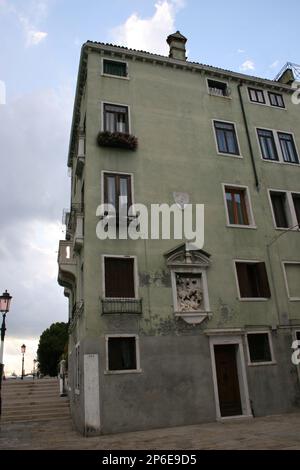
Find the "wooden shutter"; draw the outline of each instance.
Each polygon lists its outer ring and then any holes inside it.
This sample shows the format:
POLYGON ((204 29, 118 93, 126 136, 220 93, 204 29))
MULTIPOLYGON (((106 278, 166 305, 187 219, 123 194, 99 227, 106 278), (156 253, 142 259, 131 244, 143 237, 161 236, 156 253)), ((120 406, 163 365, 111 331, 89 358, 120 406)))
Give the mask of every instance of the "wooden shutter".
POLYGON ((241 299, 242 298, 248 298, 252 297, 251 286, 249 280, 247 265, 247 263, 241 263, 237 262, 236 265, 237 274, 238 278, 240 294, 241 299))
POLYGON ((270 298, 271 296, 270 288, 265 264, 264 262, 261 262, 256 264, 258 278, 259 288, 259 293, 261 297, 266 298, 270 298))
POLYGON ((135 298, 134 273, 134 260, 131 258, 105 258, 105 297, 110 298, 135 298))

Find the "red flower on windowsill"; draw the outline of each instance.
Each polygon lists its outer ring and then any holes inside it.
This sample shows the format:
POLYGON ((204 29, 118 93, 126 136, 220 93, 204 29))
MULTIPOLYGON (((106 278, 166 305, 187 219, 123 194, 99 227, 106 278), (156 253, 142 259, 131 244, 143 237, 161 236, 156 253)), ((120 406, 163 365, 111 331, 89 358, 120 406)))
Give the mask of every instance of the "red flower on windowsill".
POLYGON ((114 147, 127 149, 135 151, 138 145, 138 141, 137 137, 133 136, 134 135, 124 133, 103 131, 98 133, 97 141, 99 146, 110 147, 114 147))

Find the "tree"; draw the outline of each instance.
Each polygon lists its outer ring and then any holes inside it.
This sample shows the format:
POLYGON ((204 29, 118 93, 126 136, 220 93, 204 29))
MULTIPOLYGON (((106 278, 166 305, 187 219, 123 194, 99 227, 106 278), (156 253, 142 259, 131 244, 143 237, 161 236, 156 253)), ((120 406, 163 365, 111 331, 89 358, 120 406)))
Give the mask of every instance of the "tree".
POLYGON ((44 331, 40 337, 38 349, 37 354, 39 365, 39 371, 44 375, 49 375, 53 377, 57 376, 58 370, 58 364, 61 357, 64 351, 65 346, 68 340, 68 323, 53 323, 49 328, 44 331))

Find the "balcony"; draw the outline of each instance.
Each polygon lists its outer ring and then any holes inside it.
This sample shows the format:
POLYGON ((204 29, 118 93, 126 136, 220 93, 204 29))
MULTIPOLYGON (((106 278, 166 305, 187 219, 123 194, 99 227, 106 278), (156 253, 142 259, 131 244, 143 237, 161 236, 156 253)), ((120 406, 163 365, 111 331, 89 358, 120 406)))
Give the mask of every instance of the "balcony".
POLYGON ((101 299, 102 309, 102 314, 142 314, 142 299, 137 299, 109 298, 101 299))
POLYGON ((73 249, 71 241, 65 241, 63 240, 59 242, 58 261, 59 268, 58 277, 58 283, 62 286, 66 288, 71 288, 75 281, 76 277, 76 260, 73 255, 73 249))

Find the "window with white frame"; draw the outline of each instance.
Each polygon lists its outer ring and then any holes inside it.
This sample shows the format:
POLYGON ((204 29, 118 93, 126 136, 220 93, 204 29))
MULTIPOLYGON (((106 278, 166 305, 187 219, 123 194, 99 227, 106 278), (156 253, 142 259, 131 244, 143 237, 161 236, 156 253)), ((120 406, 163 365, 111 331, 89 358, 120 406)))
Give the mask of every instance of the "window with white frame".
POLYGON ((122 335, 118 336, 107 336, 106 339, 107 368, 107 372, 116 372, 135 371, 140 370, 139 358, 138 341, 138 337, 135 335, 122 335))
POLYGON ((113 76, 119 77, 123 77, 123 78, 128 76, 128 72, 127 63, 125 62, 108 59, 103 59, 103 74, 113 76))
POLYGON ((128 106, 124 106, 107 103, 104 103, 103 106, 104 131, 110 132, 112 133, 116 132, 123 133, 129 133, 129 115, 128 106))
POLYGON ((269 195, 271 206, 274 223, 275 227, 279 229, 289 229, 297 231, 299 229, 300 217, 300 193, 296 193, 289 191, 273 190, 269 190, 269 195))
POLYGON ((283 97, 281 94, 273 92, 268 92, 269 99, 270 103, 271 106, 276 107, 285 108, 283 97))
POLYGON ((224 97, 228 97, 229 95, 229 90, 228 86, 226 82, 217 81, 217 80, 208 79, 207 81, 209 92, 212 95, 224 97))
POLYGON ((289 300, 294 301, 300 301, 300 262, 289 262, 285 261, 283 264, 284 274, 287 292, 289 300))
POLYGON ((237 136, 235 126, 233 123, 215 120, 214 121, 214 128, 216 139, 218 152, 223 154, 234 155, 239 156, 240 154, 237 136))
POLYGON ((249 97, 252 102, 263 104, 266 104, 265 96, 264 95, 264 91, 260 89, 252 88, 249 87, 248 89, 249 97))
POLYGON ((270 332, 250 332, 246 334, 247 339, 249 358, 249 363, 252 364, 273 363, 274 361, 273 357, 270 332))
POLYGON ((278 131, 270 129, 266 129, 258 128, 257 133, 258 139, 263 160, 270 161, 276 161, 282 163, 299 164, 299 158, 294 139, 293 134, 281 131, 278 131))
POLYGON ((131 257, 116 257, 104 256, 104 268, 105 290, 105 298, 109 298, 132 299, 136 298, 135 271, 135 258, 131 257))
POLYGON ((254 226, 254 222, 253 217, 250 199, 248 188, 246 187, 231 185, 225 185, 224 183, 223 188, 226 206, 226 210, 227 220, 228 225, 237 226, 254 226))
POLYGON ((256 261, 235 261, 235 265, 238 285, 240 300, 250 300, 269 299, 271 296, 270 288, 265 264, 264 262, 256 261))

